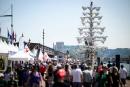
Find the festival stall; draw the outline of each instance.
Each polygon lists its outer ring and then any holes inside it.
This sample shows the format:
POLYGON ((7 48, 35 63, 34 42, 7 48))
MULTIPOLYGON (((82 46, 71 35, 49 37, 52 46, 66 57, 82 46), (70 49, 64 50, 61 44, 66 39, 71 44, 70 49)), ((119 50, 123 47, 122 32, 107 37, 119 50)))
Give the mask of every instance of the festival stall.
POLYGON ((0 72, 4 72, 6 69, 7 64, 8 66, 8 54, 6 53, 0 53, 0 72))
POLYGON ((0 39, 0 53, 3 53, 8 54, 8 45, 0 39))
POLYGON ((8 43, 3 42, 0 38, 0 72, 2 72, 6 70, 6 67, 8 63, 8 46, 6 44, 8 43))
POLYGON ((8 53, 6 54, 12 55, 13 52, 13 54, 17 52, 18 52, 18 47, 13 45, 14 44, 10 44, 10 42, 8 45, 6 41, 2 41, 0 38, 0 53, 8 53))
POLYGON ((30 54, 30 52, 26 52, 25 50, 20 50, 22 51, 18 51, 16 54, 9 56, 8 60, 17 61, 25 61, 34 60, 34 59, 30 54))

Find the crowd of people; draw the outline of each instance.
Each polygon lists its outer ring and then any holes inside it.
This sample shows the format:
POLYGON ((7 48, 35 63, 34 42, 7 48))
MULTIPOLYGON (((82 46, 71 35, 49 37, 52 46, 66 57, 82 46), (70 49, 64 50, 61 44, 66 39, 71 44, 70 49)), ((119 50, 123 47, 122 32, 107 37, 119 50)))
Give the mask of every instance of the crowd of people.
POLYGON ((36 62, 32 64, 27 62, 26 63, 16 64, 15 67, 11 68, 12 67, 7 67, 7 69, 5 72, 1 73, 0 74, 0 87, 119 87, 120 84, 120 87, 126 87, 126 85, 127 71, 123 65, 121 65, 120 69, 117 68, 113 62, 112 66, 110 63, 106 66, 105 67, 102 63, 98 66, 93 68, 89 66, 85 63, 77 62, 62 62, 54 61, 51 61, 47 62, 36 62))

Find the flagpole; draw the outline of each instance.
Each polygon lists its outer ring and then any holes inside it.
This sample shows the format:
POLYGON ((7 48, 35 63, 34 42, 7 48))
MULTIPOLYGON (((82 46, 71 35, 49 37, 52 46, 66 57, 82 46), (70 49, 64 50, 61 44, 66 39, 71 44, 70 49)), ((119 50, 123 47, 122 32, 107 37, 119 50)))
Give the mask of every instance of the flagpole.
POLYGON ((44 28, 43 31, 43 55, 44 53, 44 36, 45 32, 44 34, 44 28))
POLYGON ((11 4, 11 14, 4 15, 0 15, 0 17, 11 17, 11 34, 13 30, 13 4, 11 4))
POLYGON ((0 36, 2 36, 1 33, 2 29, 1 31, 1 26, 0 29, 0 36))
POLYGON ((11 33, 13 33, 13 4, 11 4, 11 33))

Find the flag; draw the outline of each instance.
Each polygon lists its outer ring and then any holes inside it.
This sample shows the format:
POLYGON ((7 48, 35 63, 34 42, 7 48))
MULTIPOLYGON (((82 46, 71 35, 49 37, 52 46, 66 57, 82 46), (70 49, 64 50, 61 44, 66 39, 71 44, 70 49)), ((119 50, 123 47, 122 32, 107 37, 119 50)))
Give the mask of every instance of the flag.
POLYGON ((12 33, 12 38, 11 38, 13 42, 15 35, 13 30, 12 33))
POLYGON ((39 55, 37 55, 38 60, 42 61, 43 63, 43 54, 41 50, 39 49, 38 48, 39 55))
POLYGON ((10 34, 8 29, 7 31, 7 36, 8 40, 10 38, 10 34))
POLYGON ((16 41, 16 33, 15 31, 14 38, 15 43, 16 41))
POLYGON ((16 42, 16 34, 13 29, 11 32, 11 39, 12 43, 16 42))
POLYGON ((16 34, 13 29, 12 31, 11 29, 11 34, 10 32, 7 28, 7 36, 8 40, 11 44, 15 42, 16 42, 16 34))
POLYGON ((45 51, 43 55, 43 60, 46 61, 50 58, 49 57, 47 53, 45 51))
POLYGON ((7 34, 8 42, 12 43, 11 42, 11 36, 9 30, 7 30, 7 34))

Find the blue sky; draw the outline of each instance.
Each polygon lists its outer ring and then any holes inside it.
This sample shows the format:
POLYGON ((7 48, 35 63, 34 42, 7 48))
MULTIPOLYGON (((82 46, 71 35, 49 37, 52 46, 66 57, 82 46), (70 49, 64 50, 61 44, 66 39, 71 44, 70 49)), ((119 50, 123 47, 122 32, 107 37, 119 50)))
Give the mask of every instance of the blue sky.
MULTIPOLYGON (((16 31, 17 35, 17 41, 23 32, 24 34, 26 42, 30 37, 31 41, 31 42, 35 42, 42 43, 42 32, 44 27, 45 33, 45 45, 52 47, 53 43, 58 42, 56 41, 61 41, 65 42, 66 45, 76 45, 78 44, 76 38, 77 37, 79 36, 78 29, 81 25, 81 22, 80 17, 82 16, 82 12, 83 12, 81 7, 89 5, 89 4, 91 0, 0 0, 0 15, 5 14, 10 14, 10 7, 11 3, 13 3, 14 23, 14 30, 16 31)), ((108 36, 108 37, 104 45, 108 47, 109 48, 130 48, 130 41, 129 37, 130 31, 130 16, 129 18, 130 12, 130 0, 93 0, 95 6, 101 6, 100 15, 103 16, 101 24, 106 27, 104 34, 108 36)), ((0 26, 2 30, 2 34, 3 36, 7 36, 7 28, 10 29, 10 18, 0 18, 0 26)))

